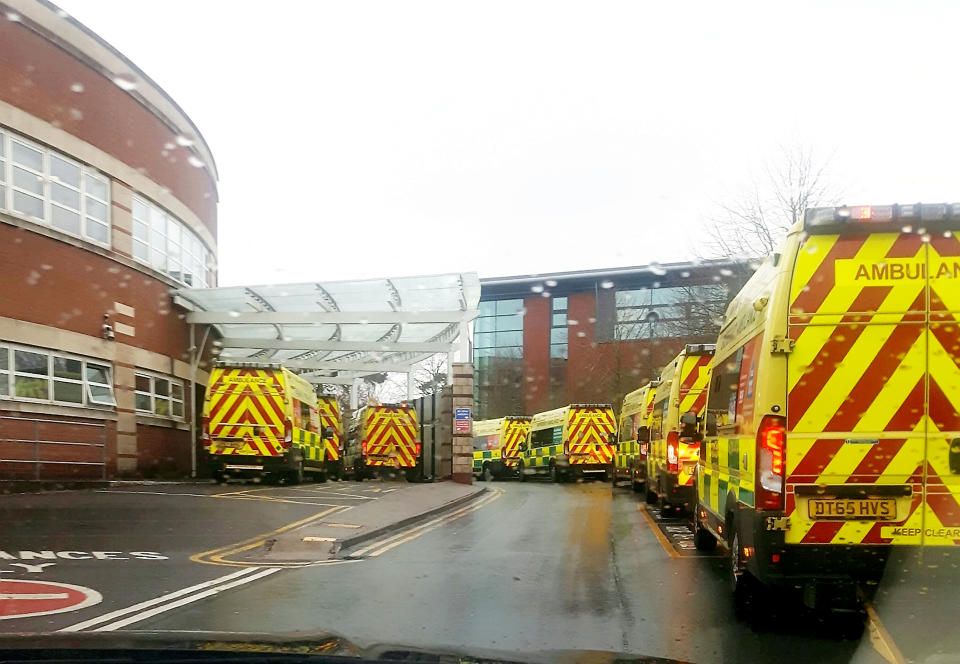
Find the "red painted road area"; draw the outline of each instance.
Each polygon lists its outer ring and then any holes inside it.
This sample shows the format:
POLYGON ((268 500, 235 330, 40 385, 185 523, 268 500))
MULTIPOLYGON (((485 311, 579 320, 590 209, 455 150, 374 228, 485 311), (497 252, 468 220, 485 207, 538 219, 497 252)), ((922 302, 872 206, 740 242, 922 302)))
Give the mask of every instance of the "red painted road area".
POLYGON ((102 597, 98 592, 86 587, 63 583, 21 580, 0 579, 0 620, 58 613, 80 609, 100 603, 102 597))

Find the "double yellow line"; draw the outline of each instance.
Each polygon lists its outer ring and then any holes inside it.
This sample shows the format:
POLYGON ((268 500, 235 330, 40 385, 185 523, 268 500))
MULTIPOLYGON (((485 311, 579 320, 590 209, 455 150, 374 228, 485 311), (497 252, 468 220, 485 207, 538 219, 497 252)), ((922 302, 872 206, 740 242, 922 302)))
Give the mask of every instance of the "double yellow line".
MULTIPOLYGON (((267 540, 289 531, 309 524, 325 517, 335 512, 345 510, 348 506, 336 506, 295 522, 290 523, 274 530, 251 537, 245 540, 192 555, 189 560, 198 563, 216 565, 245 566, 263 566, 263 562, 246 562, 229 558, 263 545, 267 540)), ((295 567, 303 566, 303 563, 276 563, 270 562, 269 567, 295 567)))

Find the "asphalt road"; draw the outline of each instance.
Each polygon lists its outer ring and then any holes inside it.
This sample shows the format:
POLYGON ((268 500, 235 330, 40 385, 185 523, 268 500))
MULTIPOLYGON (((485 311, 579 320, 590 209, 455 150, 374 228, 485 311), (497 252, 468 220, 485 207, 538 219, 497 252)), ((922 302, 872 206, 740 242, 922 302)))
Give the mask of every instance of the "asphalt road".
POLYGON ((336 491, 357 493, 356 484, 326 485, 309 489, 235 487, 240 497, 210 497, 223 488, 162 488, 155 493, 66 493, 0 499, 0 523, 17 523, 15 531, 0 536, 0 550, 113 551, 131 559, 56 559, 56 566, 36 573, 11 569, 12 561, 0 559, 0 579, 27 578, 64 581, 97 588, 105 598, 99 606, 70 613, 0 622, 0 631, 49 630, 95 621, 82 629, 185 630, 317 634, 336 633, 359 645, 389 643, 428 648, 495 649, 521 655, 556 650, 601 650, 700 662, 809 662, 960 661, 960 638, 952 629, 957 608, 954 579, 960 576, 952 551, 896 552, 871 610, 878 616, 863 630, 863 619, 811 613, 795 606, 784 608, 763 629, 746 625, 733 617, 723 554, 703 555, 692 549, 689 530, 680 519, 663 520, 627 489, 599 483, 565 485, 500 483, 475 505, 355 549, 350 559, 337 564, 281 569, 266 566, 241 568, 201 564, 190 559, 196 553, 244 539, 350 501, 335 497, 336 491), (121 609, 185 587, 211 584, 173 599, 124 613, 121 609), (136 559, 130 552, 159 552, 165 559, 136 559), (119 609, 119 616, 97 622, 95 617, 119 609), (287 503, 283 497, 300 494, 309 498, 287 503))

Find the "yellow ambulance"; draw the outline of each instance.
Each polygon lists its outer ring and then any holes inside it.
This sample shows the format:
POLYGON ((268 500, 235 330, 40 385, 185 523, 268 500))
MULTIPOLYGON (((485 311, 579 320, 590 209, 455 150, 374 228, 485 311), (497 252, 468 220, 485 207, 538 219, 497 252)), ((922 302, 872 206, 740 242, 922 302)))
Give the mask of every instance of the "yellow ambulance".
POLYGON ((634 491, 640 492, 645 488, 648 455, 649 451, 649 422, 653 407, 653 401, 659 381, 653 381, 627 394, 624 398, 620 414, 615 466, 616 479, 630 480, 634 491))
POLYGON ((337 397, 333 395, 319 395, 318 400, 318 406, 320 417, 320 429, 325 443, 325 468, 329 477, 340 479, 344 476, 344 456, 345 450, 343 424, 340 405, 337 397))
POLYGON ((236 477, 249 477, 300 483, 308 473, 323 482, 326 478, 325 448, 321 433, 317 398, 310 383, 277 363, 217 363, 212 369, 204 399, 202 435, 214 478, 220 481, 236 477))
POLYGON ((694 474, 699 456, 701 436, 697 428, 705 405, 709 366, 715 347, 711 344, 689 344, 662 370, 656 391, 649 423, 650 447, 647 462, 646 488, 647 502, 653 504, 659 501, 665 513, 693 511, 695 500, 694 474))
POLYGON ((403 474, 409 482, 422 477, 422 449, 418 417, 414 408, 406 402, 389 404, 380 403, 365 407, 360 415, 361 424, 359 458, 354 464, 353 477, 358 480, 376 475, 403 474))
POLYGON ((532 475, 545 475, 555 482, 575 480, 589 475, 612 480, 614 458, 616 447, 616 420, 611 404, 573 404, 537 414, 531 420, 529 443, 522 446, 517 467, 519 479, 523 481, 532 475))
POLYGON ((531 420, 530 416, 508 416, 501 418, 474 422, 472 426, 473 444, 473 474, 476 479, 487 481, 515 475, 521 446, 526 443, 530 432, 531 420))
POLYGON ((765 261, 729 306, 718 341, 709 390, 706 430, 697 482, 696 543, 702 548, 720 540, 731 550, 730 567, 738 610, 755 606, 756 591, 764 585, 798 590, 808 606, 855 606, 857 582, 879 579, 891 546, 955 547, 960 543, 960 331, 960 242, 954 234, 960 227, 960 205, 913 205, 811 208, 788 235, 780 251, 765 261))

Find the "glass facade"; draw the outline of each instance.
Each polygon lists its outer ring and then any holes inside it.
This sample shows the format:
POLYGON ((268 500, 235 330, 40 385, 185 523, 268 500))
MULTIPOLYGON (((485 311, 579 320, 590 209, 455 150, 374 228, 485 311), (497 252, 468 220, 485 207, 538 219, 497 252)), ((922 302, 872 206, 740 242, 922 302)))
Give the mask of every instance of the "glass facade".
POLYGON ((651 288, 617 291, 615 295, 616 307, 616 321, 615 340, 638 340, 695 336, 713 333, 717 331, 729 299, 727 288, 724 284, 675 287, 651 288))
POLYGON ((474 322, 474 349, 476 420, 512 414, 522 414, 523 348, 523 329, 524 307, 522 298, 491 301, 480 301, 479 306, 479 315, 474 322))
POLYGON ((133 255, 136 260, 166 274, 184 285, 197 287, 212 287, 214 283, 213 256, 196 234, 181 221, 155 204, 135 195, 132 206, 133 226, 133 255))

